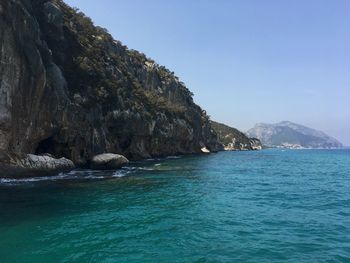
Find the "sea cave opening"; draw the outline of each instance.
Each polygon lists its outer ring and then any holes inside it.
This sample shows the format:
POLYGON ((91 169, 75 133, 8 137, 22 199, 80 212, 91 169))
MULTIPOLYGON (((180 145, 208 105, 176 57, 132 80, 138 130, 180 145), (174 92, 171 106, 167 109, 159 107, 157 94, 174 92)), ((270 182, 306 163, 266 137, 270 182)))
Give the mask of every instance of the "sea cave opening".
POLYGON ((66 158, 70 158, 70 153, 68 145, 64 143, 57 142, 53 136, 48 138, 47 138, 39 142, 36 148, 35 153, 37 155, 46 154, 50 154, 57 158, 66 157, 66 158))

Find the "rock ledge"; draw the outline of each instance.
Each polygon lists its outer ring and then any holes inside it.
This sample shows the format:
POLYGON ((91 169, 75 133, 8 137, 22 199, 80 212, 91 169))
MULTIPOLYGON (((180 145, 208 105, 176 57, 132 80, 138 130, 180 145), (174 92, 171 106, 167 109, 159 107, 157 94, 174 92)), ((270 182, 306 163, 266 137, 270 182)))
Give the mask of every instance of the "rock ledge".
POLYGON ((57 159, 49 155, 38 155, 28 154, 24 157, 20 158, 16 156, 8 156, 4 159, 0 160, 0 173, 3 178, 10 177, 8 178, 17 177, 43 176, 55 174, 62 172, 67 172, 73 170, 75 167, 74 163, 70 160, 66 158, 61 158, 57 159))

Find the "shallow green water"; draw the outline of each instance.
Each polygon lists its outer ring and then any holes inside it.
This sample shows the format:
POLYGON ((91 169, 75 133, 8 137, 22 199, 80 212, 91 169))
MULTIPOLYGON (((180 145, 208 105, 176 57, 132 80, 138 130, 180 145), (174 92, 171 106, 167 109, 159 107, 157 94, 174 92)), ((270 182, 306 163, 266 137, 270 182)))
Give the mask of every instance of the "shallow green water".
POLYGON ((195 156, 176 159, 156 160, 135 164, 117 173, 107 172, 78 171, 49 180, 12 181, 0 180, 0 262, 196 262, 350 262, 350 150, 298 150, 292 151, 266 150, 258 152, 225 152, 204 156, 195 156))

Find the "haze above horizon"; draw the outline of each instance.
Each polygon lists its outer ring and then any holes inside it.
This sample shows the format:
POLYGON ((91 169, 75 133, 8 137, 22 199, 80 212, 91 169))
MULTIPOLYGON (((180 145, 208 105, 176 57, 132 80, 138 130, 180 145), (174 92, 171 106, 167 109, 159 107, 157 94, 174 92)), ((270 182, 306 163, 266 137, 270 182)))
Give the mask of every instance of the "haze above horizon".
POLYGON ((77 7, 93 20, 95 24, 107 28, 114 38, 131 48, 144 53, 158 63, 167 67, 177 75, 195 95, 193 99, 215 120, 246 131, 256 123, 274 123, 287 120, 323 131, 339 140, 346 145, 350 145, 350 15, 350 1, 342 0, 279 1, 275 0, 226 1, 222 0, 215 1, 203 0, 194 1, 174 0, 165 1, 157 0, 148 1, 138 0, 123 1, 117 0, 102 0, 98 4, 93 0, 64 0, 67 4, 77 7))

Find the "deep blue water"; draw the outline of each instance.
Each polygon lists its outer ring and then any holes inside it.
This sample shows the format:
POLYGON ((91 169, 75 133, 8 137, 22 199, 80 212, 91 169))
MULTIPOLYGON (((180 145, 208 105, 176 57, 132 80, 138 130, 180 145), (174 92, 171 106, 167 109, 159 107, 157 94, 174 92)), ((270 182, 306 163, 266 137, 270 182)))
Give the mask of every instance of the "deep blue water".
POLYGON ((206 156, 193 156, 135 163, 119 172, 76 171, 56 177, 52 180, 36 179, 25 181, 0 180, 0 262, 190 262, 350 262, 350 150, 265 150, 257 152, 223 152, 206 156))

